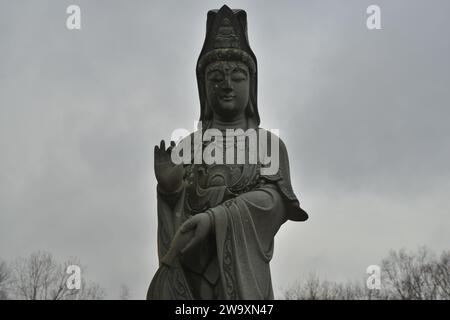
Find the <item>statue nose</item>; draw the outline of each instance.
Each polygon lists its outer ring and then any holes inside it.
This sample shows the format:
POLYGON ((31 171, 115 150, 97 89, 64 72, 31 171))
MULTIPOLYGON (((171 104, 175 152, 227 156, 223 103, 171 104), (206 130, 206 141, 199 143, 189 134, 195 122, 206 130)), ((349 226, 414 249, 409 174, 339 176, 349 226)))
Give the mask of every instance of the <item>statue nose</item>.
POLYGON ((232 82, 230 77, 225 77, 224 84, 224 89, 228 89, 232 90, 233 89, 232 82))

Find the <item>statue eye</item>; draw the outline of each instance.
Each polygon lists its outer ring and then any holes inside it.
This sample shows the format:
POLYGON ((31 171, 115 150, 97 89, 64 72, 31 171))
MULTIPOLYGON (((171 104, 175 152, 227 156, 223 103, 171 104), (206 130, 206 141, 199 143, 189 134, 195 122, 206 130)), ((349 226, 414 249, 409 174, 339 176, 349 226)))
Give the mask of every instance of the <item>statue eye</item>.
POLYGON ((233 81, 238 82, 244 81, 247 80, 247 75, 242 71, 236 71, 232 73, 232 77, 231 77, 233 81))
POLYGON ((208 74, 208 80, 217 83, 223 81, 224 77, 222 73, 217 71, 214 71, 208 74))

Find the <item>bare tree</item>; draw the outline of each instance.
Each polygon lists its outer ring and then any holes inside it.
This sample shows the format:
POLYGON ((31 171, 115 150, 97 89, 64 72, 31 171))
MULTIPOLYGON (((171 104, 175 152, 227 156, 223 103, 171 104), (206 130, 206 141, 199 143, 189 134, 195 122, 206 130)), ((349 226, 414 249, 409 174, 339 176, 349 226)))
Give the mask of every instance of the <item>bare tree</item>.
POLYGON ((382 265, 382 279, 383 289, 390 299, 404 299, 425 300, 450 299, 450 251, 444 251, 439 259, 435 257, 435 254, 425 247, 420 247, 417 253, 409 252, 403 249, 397 252, 391 251, 388 257, 383 260, 382 265))
POLYGON ((450 300, 450 250, 448 251, 444 251, 441 255, 439 261, 433 265, 434 271, 433 269, 434 279, 433 277, 434 284, 437 288, 437 295, 443 298, 441 299, 446 299, 450 300))
POLYGON ((327 280, 321 280, 316 274, 312 273, 305 279, 296 283, 296 284, 285 291, 285 298, 289 300, 355 300, 366 299, 366 291, 362 284, 349 282, 343 283, 332 282, 327 280))
POLYGON ((8 298, 7 291, 7 287, 10 276, 10 272, 5 262, 0 262, 0 300, 7 300, 8 298))
POLYGON ((57 263, 49 252, 37 252, 25 259, 19 259, 12 264, 11 273, 11 279, 8 292, 14 299, 35 300, 58 300, 81 299, 102 299, 104 295, 103 289, 91 282, 86 282, 82 276, 80 289, 73 289, 68 287, 67 283, 70 276, 66 271, 69 265, 80 265, 76 259, 72 259, 62 263, 57 263))
POLYGON ((285 291, 285 298, 290 299, 313 300, 327 300, 331 299, 335 300, 382 299, 424 299, 428 300, 445 299, 450 299, 450 251, 444 251, 438 259, 435 254, 425 247, 421 247, 417 252, 408 252, 404 249, 397 251, 391 251, 386 258, 382 260, 381 267, 381 290, 371 290, 366 287, 365 281, 352 283, 348 282, 344 284, 324 280, 320 280, 318 276, 312 274, 304 280, 297 283, 285 291))

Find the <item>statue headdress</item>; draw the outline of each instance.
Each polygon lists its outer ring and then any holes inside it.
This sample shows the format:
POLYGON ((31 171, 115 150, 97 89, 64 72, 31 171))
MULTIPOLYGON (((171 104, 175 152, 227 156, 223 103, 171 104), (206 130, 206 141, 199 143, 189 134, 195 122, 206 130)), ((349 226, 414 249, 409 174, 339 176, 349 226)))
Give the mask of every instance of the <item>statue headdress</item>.
POLYGON ((248 39, 247 28, 247 16, 245 11, 240 9, 231 9, 225 4, 220 10, 209 10, 207 17, 206 35, 202 50, 198 59, 196 69, 201 108, 200 121, 206 121, 211 120, 212 114, 207 105, 205 83, 205 69, 208 64, 218 61, 239 61, 244 63, 248 66, 250 73, 250 90, 249 105, 246 111, 248 118, 252 121, 251 125, 256 127, 259 126, 260 121, 257 104, 257 62, 256 57, 250 47, 248 39))

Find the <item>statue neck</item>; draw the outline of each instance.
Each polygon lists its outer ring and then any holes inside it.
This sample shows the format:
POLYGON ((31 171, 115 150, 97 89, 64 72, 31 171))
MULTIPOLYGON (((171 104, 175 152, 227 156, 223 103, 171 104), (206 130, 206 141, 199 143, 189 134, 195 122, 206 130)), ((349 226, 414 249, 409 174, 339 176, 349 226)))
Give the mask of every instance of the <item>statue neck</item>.
POLYGON ((224 120, 217 117, 214 117, 212 121, 212 127, 220 130, 231 129, 236 129, 241 128, 239 129, 247 130, 247 119, 244 114, 243 116, 235 119, 229 120, 224 120))

